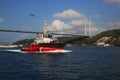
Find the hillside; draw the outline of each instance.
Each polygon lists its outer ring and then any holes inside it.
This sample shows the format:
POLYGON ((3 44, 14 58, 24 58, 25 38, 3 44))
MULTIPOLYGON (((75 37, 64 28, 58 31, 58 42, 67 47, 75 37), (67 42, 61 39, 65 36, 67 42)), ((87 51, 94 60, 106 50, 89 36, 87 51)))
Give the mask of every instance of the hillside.
POLYGON ((25 40, 20 40, 13 43, 11 44, 18 45, 22 45, 26 46, 30 44, 35 40, 33 39, 23 39, 25 40))
MULTIPOLYGON (((77 45, 81 43, 83 41, 83 39, 80 38, 82 37, 76 36, 74 37, 58 37, 57 40, 61 43, 67 44, 76 45, 77 43, 77 45)), ((23 39, 25 40, 20 40, 16 42, 12 43, 15 45, 24 45, 25 46, 30 44, 35 40, 33 39, 23 39)), ((85 41, 85 38, 84 40, 85 41)))
MULTIPOLYGON (((86 44, 84 45, 93 46, 93 45, 96 46, 96 45, 99 46, 109 45, 112 46, 120 46, 120 29, 116 29, 112 30, 104 31, 100 33, 95 36, 94 36, 90 38, 82 39, 81 40, 79 36, 71 37, 59 37, 57 38, 60 42, 72 45, 81 45, 86 44)), ((26 40, 22 40, 12 43, 14 44, 18 44, 18 45, 22 44, 23 45, 27 45, 31 43, 31 41, 32 43, 34 39, 24 39, 26 40)))
POLYGON ((120 29, 115 29, 113 30, 104 31, 97 35, 92 37, 93 38, 88 39, 90 40, 88 41, 92 43, 92 45, 98 45, 99 47, 100 43, 102 47, 104 44, 108 44, 112 46, 120 46, 120 29))

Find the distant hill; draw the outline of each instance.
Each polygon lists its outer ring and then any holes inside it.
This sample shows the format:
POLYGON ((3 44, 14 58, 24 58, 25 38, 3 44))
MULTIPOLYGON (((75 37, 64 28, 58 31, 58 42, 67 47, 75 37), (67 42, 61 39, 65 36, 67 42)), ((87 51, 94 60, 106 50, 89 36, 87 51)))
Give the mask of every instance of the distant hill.
MULTIPOLYGON (((107 45, 114 46, 120 46, 120 29, 113 29, 115 30, 110 30, 104 31, 100 33, 95 36, 88 38, 84 39, 80 39, 80 37, 79 36, 71 37, 59 37, 57 38, 60 42, 73 45, 81 45, 85 44, 89 46, 94 46, 92 45, 97 46, 95 45, 99 46, 103 46, 107 44, 107 45)), ((14 44, 18 44, 18 45, 22 44, 23 45, 27 45, 34 41, 34 39, 24 39, 26 40, 22 40, 12 43, 14 44)))
POLYGON ((112 30, 104 31, 100 33, 95 36, 93 36, 93 37, 89 39, 89 43, 90 42, 94 45, 96 45, 100 43, 100 41, 102 45, 102 43, 109 44, 112 46, 120 46, 120 29, 114 29, 112 30))
POLYGON ((13 43, 15 45, 22 45, 26 46, 30 44, 35 40, 33 39, 23 39, 25 40, 20 40, 13 43))

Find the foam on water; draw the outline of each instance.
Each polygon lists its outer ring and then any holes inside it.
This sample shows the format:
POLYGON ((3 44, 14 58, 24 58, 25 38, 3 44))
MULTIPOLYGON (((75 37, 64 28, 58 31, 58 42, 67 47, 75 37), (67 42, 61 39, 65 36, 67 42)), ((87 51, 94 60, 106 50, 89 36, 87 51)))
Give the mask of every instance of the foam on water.
POLYGON ((22 51, 19 49, 10 49, 6 50, 3 51, 13 52, 24 53, 68 53, 73 51, 70 50, 58 50, 50 51, 38 52, 28 52, 22 51))
POLYGON ((22 51, 19 49, 9 49, 5 51, 13 52, 24 53, 28 53, 23 51, 22 51))

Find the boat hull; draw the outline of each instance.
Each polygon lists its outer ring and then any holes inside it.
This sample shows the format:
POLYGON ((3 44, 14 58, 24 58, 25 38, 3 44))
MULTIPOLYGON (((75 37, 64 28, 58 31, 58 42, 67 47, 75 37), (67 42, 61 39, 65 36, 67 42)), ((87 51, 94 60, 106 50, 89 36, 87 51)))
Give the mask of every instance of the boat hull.
POLYGON ((37 53, 37 52, 46 53, 59 52, 61 52, 63 49, 64 51, 64 44, 60 43, 41 43, 37 45, 30 45, 29 47, 25 47, 21 49, 22 51, 29 52, 34 53, 32 52, 37 53))

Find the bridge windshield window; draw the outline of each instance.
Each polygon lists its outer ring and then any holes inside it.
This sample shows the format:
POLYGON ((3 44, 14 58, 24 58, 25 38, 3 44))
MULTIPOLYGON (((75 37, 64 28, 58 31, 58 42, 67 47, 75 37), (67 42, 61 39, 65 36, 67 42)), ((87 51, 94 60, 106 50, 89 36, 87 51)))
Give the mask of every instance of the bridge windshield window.
POLYGON ((45 38, 52 38, 52 35, 49 31, 42 36, 45 38))
POLYGON ((44 36, 42 37, 47 38, 52 38, 52 35, 50 34, 44 34, 44 36))
POLYGON ((52 38, 52 35, 50 34, 48 34, 48 38, 52 38))

